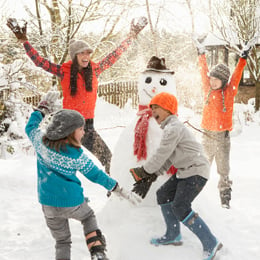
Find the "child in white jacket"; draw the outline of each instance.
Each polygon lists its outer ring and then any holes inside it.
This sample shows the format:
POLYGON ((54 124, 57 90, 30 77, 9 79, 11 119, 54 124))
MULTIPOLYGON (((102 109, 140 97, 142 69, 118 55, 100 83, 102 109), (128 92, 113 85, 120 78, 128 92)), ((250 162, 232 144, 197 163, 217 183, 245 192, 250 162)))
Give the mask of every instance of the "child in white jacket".
POLYGON ((177 245, 182 245, 182 239, 180 231, 180 221, 189 228, 201 241, 203 248, 203 260, 210 260, 214 258, 218 250, 221 249, 222 245, 211 232, 203 220, 192 209, 192 202, 204 187, 209 177, 209 163, 204 154, 201 146, 189 130, 178 120, 177 113, 177 100, 175 96, 168 93, 162 92, 151 99, 150 106, 152 110, 152 115, 163 130, 163 133, 160 145, 153 156, 144 163, 143 167, 129 169, 136 181, 133 191, 143 198, 145 197, 151 185, 157 178, 157 176, 166 171, 173 165, 178 169, 176 174, 170 177, 168 181, 160 187, 157 193, 157 201, 160 206, 167 228, 165 235, 159 238, 152 238, 151 243, 155 245, 166 245, 170 244, 177 245))

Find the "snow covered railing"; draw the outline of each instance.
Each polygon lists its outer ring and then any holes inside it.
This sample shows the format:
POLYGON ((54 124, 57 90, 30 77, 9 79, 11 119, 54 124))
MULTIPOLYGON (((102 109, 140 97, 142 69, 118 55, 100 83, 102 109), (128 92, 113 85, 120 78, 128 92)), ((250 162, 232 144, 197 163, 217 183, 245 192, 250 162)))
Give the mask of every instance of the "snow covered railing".
MULTIPOLYGON (((123 108, 129 99, 131 99, 132 106, 133 108, 137 108, 138 104, 137 83, 137 81, 125 81, 121 82, 115 82, 103 83, 99 85, 98 90, 98 97, 101 97, 106 101, 111 104, 113 104, 121 108, 123 108)), ((30 96, 24 97, 24 101, 28 104, 32 104, 33 106, 37 106, 41 98, 41 95, 32 95, 34 96, 30 96)))

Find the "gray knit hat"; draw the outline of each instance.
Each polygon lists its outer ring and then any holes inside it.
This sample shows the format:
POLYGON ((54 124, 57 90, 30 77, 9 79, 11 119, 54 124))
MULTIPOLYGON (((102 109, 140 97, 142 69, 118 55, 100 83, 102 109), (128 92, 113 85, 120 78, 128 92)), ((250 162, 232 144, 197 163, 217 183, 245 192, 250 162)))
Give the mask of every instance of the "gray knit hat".
POLYGON ((227 83, 229 79, 230 75, 230 71, 228 67, 224 64, 219 64, 215 66, 211 69, 211 70, 209 74, 210 77, 214 77, 220 79, 223 83, 227 83))
POLYGON ((69 53, 72 60, 75 58, 76 54, 77 54, 84 51, 89 51, 91 54, 93 51, 86 42, 82 40, 78 40, 72 39, 69 44, 69 53))
POLYGON ((85 120, 83 116, 78 112, 74 110, 67 109, 63 109, 61 110, 60 110, 54 114, 50 123, 47 128, 46 133, 46 137, 50 140, 54 141, 62 139, 68 136, 72 133, 78 128, 84 126, 85 120))

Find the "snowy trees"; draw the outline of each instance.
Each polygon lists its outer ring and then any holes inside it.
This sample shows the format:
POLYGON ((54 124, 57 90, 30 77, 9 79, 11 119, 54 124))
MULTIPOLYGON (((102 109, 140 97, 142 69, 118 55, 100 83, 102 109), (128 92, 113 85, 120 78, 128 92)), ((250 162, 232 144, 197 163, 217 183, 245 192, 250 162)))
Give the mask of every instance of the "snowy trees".
POLYGON ((12 141, 21 139, 25 138, 25 134, 23 130, 25 126, 26 119, 31 111, 31 106, 24 103, 22 98, 21 91, 25 79, 25 75, 21 72, 21 68, 24 64, 22 60, 17 60, 13 63, 7 65, 0 63, 0 90, 1 98, 0 102, 1 106, 0 111, 0 158, 5 158, 9 152, 9 154, 14 153, 15 149, 12 143, 12 141), (3 94, 8 91, 8 96, 3 94))
POLYGON ((88 1, 66 0, 53 0, 47 1, 39 0, 35 0, 35 9, 28 6, 25 8, 29 15, 28 24, 29 30, 31 31, 29 36, 30 40, 37 49, 40 50, 44 57, 48 58, 56 64, 63 64, 67 59, 69 43, 72 38, 84 38, 94 48, 93 59, 97 55, 96 50, 100 53, 99 44, 109 40, 115 33, 116 27, 126 12, 132 5, 129 1, 125 1, 124 4, 120 1, 115 1, 109 0, 105 1, 97 0, 88 1), (92 37, 89 31, 93 31, 93 27, 95 27, 97 32, 101 32, 101 38, 99 39, 92 37))
POLYGON ((260 41, 260 0, 231 0, 225 1, 217 0, 215 4, 215 14, 213 17, 215 30, 221 33, 221 35, 226 42, 229 48, 240 56, 241 49, 247 42, 254 38, 256 45, 252 48, 251 53, 247 60, 247 67, 252 78, 254 79, 256 87, 255 102, 255 109, 256 111, 260 110, 260 41))

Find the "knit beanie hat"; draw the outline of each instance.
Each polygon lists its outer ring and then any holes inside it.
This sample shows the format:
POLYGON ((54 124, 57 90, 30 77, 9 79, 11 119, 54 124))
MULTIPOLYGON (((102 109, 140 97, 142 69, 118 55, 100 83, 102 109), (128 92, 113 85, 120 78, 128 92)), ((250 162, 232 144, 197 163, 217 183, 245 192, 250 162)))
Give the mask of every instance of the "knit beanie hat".
POLYGON ((76 130, 76 129, 81 127, 85 124, 85 120, 83 116, 78 112, 74 110, 66 109, 62 109, 54 114, 50 123, 47 128, 46 133, 46 137, 50 140, 54 141, 62 139, 68 136, 76 130))
POLYGON ((214 77, 219 79, 223 82, 221 83, 227 83, 229 79, 230 75, 230 71, 228 67, 226 65, 222 64, 217 64, 219 65, 214 66, 210 72, 209 75, 210 77, 214 77))
POLYGON ((84 51, 89 51, 91 54, 93 51, 86 42, 82 40, 78 40, 72 39, 71 41, 70 39, 69 48, 69 53, 72 60, 75 58, 76 54, 77 54, 84 51))
POLYGON ((161 107, 166 110, 170 111, 172 115, 177 115, 178 106, 178 102, 175 96, 169 93, 163 92, 161 92, 153 97, 150 102, 149 106, 151 107, 151 105, 157 105, 161 107))

